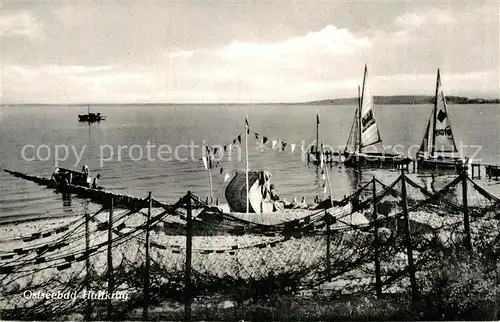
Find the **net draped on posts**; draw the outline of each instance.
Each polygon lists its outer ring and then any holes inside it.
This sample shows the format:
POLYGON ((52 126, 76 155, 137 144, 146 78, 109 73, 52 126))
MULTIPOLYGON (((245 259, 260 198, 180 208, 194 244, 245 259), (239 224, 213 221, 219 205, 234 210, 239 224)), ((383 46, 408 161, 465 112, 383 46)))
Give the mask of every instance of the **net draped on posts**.
MULTIPOLYGON (((118 296, 112 300, 113 318, 124 318, 134 310, 143 307, 144 285, 148 287, 149 306, 156 306, 165 301, 206 305, 218 299, 239 302, 280 294, 298 294, 319 288, 326 288, 341 293, 375 292, 376 282, 374 255, 377 249, 381 292, 398 292, 410 286, 407 248, 410 241, 417 280, 425 277, 426 271, 437 260, 464 246, 464 209, 470 217, 469 227, 473 252, 485 252, 500 254, 499 222, 500 200, 463 174, 454 179, 441 190, 432 193, 403 174, 388 186, 375 178, 350 195, 326 209, 311 210, 294 218, 266 217, 256 220, 221 211, 189 193, 174 204, 169 205, 146 198, 135 207, 114 209, 111 228, 109 224, 109 206, 105 205, 100 210, 88 215, 87 230, 85 216, 66 218, 57 225, 23 235, 7 234, 1 239, 0 266, 0 305, 4 308, 3 317, 10 319, 49 319, 76 313, 84 314, 87 301, 26 298, 24 292, 83 292, 103 289, 109 278, 108 265, 112 264, 112 292, 118 296), (189 291, 185 293, 186 225, 188 203, 192 212, 189 291), (409 238, 404 238, 405 210, 409 221, 409 238), (112 248, 111 259, 108 255, 109 242, 112 248), (86 250, 86 234, 91 236, 86 250), (143 207, 151 203, 152 209, 143 207), (145 271, 148 277, 145 285, 145 271)), ((106 301, 92 301, 93 319, 105 318, 106 301)))

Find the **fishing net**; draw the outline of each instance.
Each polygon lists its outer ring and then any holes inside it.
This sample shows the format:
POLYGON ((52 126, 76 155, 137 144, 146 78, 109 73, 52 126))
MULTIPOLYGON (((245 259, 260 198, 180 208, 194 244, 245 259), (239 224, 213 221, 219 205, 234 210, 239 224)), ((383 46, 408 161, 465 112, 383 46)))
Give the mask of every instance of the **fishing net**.
POLYGON ((144 208, 142 203, 128 209, 113 209, 111 231, 109 204, 90 215, 83 215, 35 229, 13 230, 3 235, 0 255, 1 303, 4 319, 51 319, 75 313, 84 314, 90 306, 93 319, 106 319, 106 300, 73 300, 26 298, 24 292, 83 292, 87 290, 109 290, 117 294, 127 294, 126 298, 112 298, 113 317, 126 319, 144 301, 144 278, 149 280, 149 301, 152 306, 166 302, 182 305, 187 294, 199 304, 228 301, 236 303, 264 298, 276 294, 292 294, 319 289, 337 294, 373 292, 378 284, 386 292, 405 292, 410 284, 409 247, 414 261, 413 268, 420 287, 424 288, 428 272, 443 259, 466 247, 465 214, 469 215, 473 251, 495 258, 500 254, 498 212, 499 200, 465 176, 459 176, 439 191, 432 193, 406 176, 402 176, 387 186, 375 178, 348 197, 317 209, 301 209, 272 217, 227 213, 190 194, 171 206, 152 200, 152 209, 144 208), (189 252, 191 259, 190 287, 186 294, 186 264, 189 252), (191 250, 187 250, 188 216, 192 214, 191 250), (146 232, 149 232, 149 269, 146 264, 146 232), (375 277, 376 267, 380 266, 380 284, 375 277))

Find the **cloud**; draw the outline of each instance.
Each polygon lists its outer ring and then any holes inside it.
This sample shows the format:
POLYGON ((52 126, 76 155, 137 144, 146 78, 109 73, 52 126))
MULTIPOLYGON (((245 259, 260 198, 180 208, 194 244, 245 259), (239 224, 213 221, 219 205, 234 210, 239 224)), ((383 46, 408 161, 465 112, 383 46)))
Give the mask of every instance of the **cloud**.
POLYGON ((404 27, 408 27, 412 28, 421 26, 427 24, 431 25, 440 24, 448 24, 452 23, 456 20, 451 13, 445 10, 430 10, 422 12, 407 12, 399 16, 394 19, 395 24, 404 27))
POLYGON ((12 37, 24 37, 30 39, 35 39, 43 37, 42 25, 31 12, 27 11, 22 11, 20 12, 11 13, 3 14, 0 18, 1 24, 0 35, 7 38, 12 37))
MULTIPOLYGON (((6 101, 21 102, 162 102, 195 103, 285 102, 318 100, 337 97, 354 97, 357 92, 357 86, 362 80, 363 65, 367 62, 374 95, 433 94, 436 68, 441 68, 446 94, 454 95, 495 97, 499 95, 499 14, 483 8, 452 14, 447 10, 431 9, 426 11, 421 9, 389 17, 387 24, 377 29, 365 29, 341 28, 331 24, 322 25, 311 31, 293 32, 294 36, 278 37, 248 38, 238 35, 223 43, 205 45, 205 42, 189 45, 185 43, 173 46, 169 43, 139 38, 148 32, 135 30, 137 38, 124 31, 120 34, 120 25, 108 29, 90 29, 92 14, 75 11, 69 19, 62 10, 56 18, 63 29, 76 35, 75 45, 57 38, 57 29, 46 27, 45 32, 55 32, 43 47, 64 48, 63 56, 53 55, 30 64, 24 56, 15 56, 17 62, 4 58, 2 92, 6 101), (146 45, 154 41, 154 47, 146 45)), ((26 17, 17 19, 17 24, 8 21, 11 37, 16 31, 26 37, 30 32, 18 30, 36 30, 27 21, 37 22, 29 12, 26 17)))

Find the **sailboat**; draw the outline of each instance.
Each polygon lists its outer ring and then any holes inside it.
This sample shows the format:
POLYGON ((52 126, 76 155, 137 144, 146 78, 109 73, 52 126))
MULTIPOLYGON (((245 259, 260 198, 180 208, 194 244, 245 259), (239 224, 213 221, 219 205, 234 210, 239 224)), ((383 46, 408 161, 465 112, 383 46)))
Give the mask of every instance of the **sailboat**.
POLYGON ((452 169, 456 170, 468 166, 462 160, 453 155, 458 152, 456 146, 449 116, 447 109, 446 98, 443 91, 440 78, 440 73, 438 68, 435 95, 434 106, 428 122, 426 128, 420 147, 417 153, 417 164, 419 169, 452 169))
POLYGON ((382 142, 375 116, 374 109, 374 98, 371 91, 368 79, 368 75, 367 66, 365 65, 363 81, 361 92, 358 86, 358 105, 356 109, 347 144, 344 153, 344 164, 347 166, 389 166, 393 167, 410 159, 404 158, 400 155, 383 151, 384 152, 372 152, 362 151, 366 148, 382 142))

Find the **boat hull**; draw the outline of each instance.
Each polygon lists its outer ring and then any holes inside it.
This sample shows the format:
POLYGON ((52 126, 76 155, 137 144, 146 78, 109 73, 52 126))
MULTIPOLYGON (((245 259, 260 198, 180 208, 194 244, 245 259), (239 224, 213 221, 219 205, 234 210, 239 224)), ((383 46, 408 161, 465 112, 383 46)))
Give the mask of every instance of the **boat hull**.
MULTIPOLYGON (((340 162, 340 154, 339 152, 329 151, 325 151, 323 155, 324 155, 324 161, 325 163, 329 163, 340 162)), ((314 151, 309 151, 307 154, 307 162, 311 164, 318 165, 322 164, 321 163, 321 153, 314 151)))
POLYGON ((96 115, 98 114, 90 113, 92 114, 88 114, 78 115, 78 117, 80 122, 90 122, 88 123, 99 122, 105 120, 105 117, 101 115, 96 115))
POLYGON ((441 170, 458 171, 467 168, 467 164, 465 164, 459 159, 433 159, 417 158, 417 163, 418 169, 425 170, 441 170))
POLYGON ((348 167, 357 167, 361 166, 370 167, 374 167, 395 168, 401 165, 407 165, 412 161, 408 158, 402 157, 399 155, 388 153, 358 153, 344 152, 344 165, 348 167))

